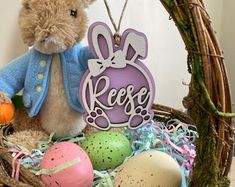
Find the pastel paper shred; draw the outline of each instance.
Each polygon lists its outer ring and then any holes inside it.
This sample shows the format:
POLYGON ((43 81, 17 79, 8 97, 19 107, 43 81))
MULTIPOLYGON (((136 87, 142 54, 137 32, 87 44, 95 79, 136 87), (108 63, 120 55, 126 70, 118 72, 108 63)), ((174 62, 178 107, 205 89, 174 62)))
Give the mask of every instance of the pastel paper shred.
MULTIPOLYGON (((182 171, 183 180, 182 187, 187 187, 191 177, 194 160, 196 155, 194 142, 198 137, 195 126, 188 124, 183 123, 176 119, 172 119, 166 123, 153 121, 150 123, 136 130, 132 130, 125 128, 123 132, 131 142, 133 151, 131 157, 140 153, 144 151, 153 150, 162 151, 172 156, 179 164, 182 171)), ((39 166, 45 152, 50 146, 59 142, 64 141, 69 141, 78 144, 85 139, 85 135, 81 134, 79 137, 62 139, 55 142, 52 141, 53 133, 48 141, 39 143, 39 150, 34 150, 31 155, 26 155, 19 160, 21 164, 33 173, 40 173, 39 166)), ((98 171, 94 170, 94 176, 93 187, 113 187, 113 181, 118 170, 118 168, 114 169, 116 170, 98 171)), ((9 141, 4 143, 9 147, 17 147, 23 150, 25 149, 17 145, 12 145, 9 141)), ((13 154, 14 157, 17 154, 13 154)))
POLYGON ((9 148, 7 151, 15 155, 13 159, 12 160, 12 173, 11 177, 15 179, 17 181, 19 181, 20 166, 20 162, 23 157, 31 156, 30 155, 29 153, 18 148, 9 148))
POLYGON ((125 131, 126 136, 129 138, 132 143, 133 155, 136 155, 144 151, 153 150, 161 151, 166 153, 172 156, 179 164, 182 171, 183 180, 182 187, 187 187, 190 181, 190 178, 192 174, 193 165, 196 154, 194 142, 198 137, 195 126, 183 123, 176 119, 172 119, 174 120, 169 120, 166 124, 162 122, 153 122, 146 125, 134 131, 127 129, 125 131))

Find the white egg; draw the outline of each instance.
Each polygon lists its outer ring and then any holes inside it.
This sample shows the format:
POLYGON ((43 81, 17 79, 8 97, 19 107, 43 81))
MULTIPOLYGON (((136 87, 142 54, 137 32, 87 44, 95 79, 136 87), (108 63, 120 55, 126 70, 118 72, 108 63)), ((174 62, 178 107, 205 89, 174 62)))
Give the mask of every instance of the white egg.
POLYGON ((180 167, 176 161, 172 157, 165 153, 157 151, 146 151, 127 160, 120 168, 115 178, 114 183, 114 187, 180 187, 182 182, 182 177, 180 167))

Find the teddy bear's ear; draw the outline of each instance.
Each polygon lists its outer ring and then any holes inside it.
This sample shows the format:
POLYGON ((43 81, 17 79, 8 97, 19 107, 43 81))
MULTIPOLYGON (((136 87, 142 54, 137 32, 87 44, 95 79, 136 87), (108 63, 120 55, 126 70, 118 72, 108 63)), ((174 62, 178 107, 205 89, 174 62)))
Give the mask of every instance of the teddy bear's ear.
POLYGON ((97 0, 81 0, 85 8, 86 8, 90 5, 95 1, 97 0))
POLYGON ((27 9, 30 9, 30 1, 32 0, 23 0, 22 3, 23 7, 27 9))

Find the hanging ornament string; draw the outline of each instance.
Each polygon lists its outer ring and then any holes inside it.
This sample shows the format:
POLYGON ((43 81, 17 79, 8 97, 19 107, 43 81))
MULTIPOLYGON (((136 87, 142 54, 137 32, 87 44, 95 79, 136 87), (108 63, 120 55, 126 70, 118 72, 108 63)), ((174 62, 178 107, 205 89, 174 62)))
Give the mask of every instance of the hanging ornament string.
POLYGON ((108 15, 113 26, 115 31, 114 38, 116 46, 117 45, 121 44, 120 43, 121 38, 120 33, 120 29, 124 14, 127 6, 128 0, 125 0, 125 3, 122 10, 118 25, 117 26, 112 16, 110 8, 107 2, 107 0, 104 0, 104 3, 108 13, 108 15))

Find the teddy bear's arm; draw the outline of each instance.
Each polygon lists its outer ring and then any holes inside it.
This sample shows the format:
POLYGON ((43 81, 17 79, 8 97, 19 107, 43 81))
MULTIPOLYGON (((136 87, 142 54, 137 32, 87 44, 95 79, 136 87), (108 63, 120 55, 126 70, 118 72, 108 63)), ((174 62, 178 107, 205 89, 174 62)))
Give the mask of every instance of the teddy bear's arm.
POLYGON ((7 94, 10 98, 14 96, 17 93, 24 87, 24 83, 28 65, 30 56, 30 51, 28 51, 28 52, 24 54, 16 59, 12 61, 4 67, 5 68, 0 69, 0 92, 3 92, 7 94))
POLYGON ((88 63, 87 63, 89 59, 94 58, 92 54, 89 49, 89 47, 83 47, 80 49, 79 56, 79 61, 84 69, 85 70, 87 70, 88 66, 88 63))

